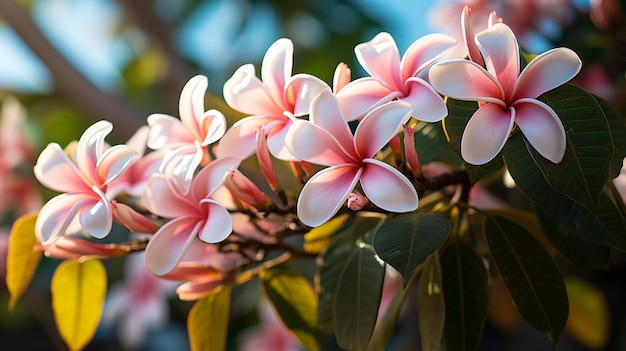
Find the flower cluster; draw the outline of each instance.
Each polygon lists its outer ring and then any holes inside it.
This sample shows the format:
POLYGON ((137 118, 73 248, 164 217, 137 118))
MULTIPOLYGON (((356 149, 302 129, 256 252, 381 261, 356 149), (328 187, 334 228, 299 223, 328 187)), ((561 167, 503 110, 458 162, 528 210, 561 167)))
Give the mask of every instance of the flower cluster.
MULTIPOLYGON (((254 65, 242 65, 223 86, 223 97, 231 108, 247 115, 228 128, 226 116, 214 109, 205 110, 204 99, 209 80, 201 75, 191 78, 180 93, 179 118, 162 114, 149 115, 146 125, 127 144, 111 146, 104 141, 113 128, 109 122, 101 121, 88 128, 76 143, 64 148, 50 143, 40 155, 33 172, 44 186, 61 193, 46 203, 40 211, 35 230, 43 250, 56 257, 74 257, 80 255, 114 256, 124 252, 74 234, 85 233, 89 238, 103 239, 111 232, 113 220, 144 236, 147 269, 164 278, 195 281, 178 293, 194 297, 231 278, 227 272, 257 260, 263 246, 284 246, 283 237, 322 225, 342 213, 353 211, 400 213, 415 211, 426 188, 414 142, 414 124, 439 122, 448 115, 445 98, 476 101, 479 108, 469 120, 463 134, 460 151, 465 163, 483 165, 495 158, 517 126, 536 152, 556 164, 562 160, 566 146, 566 134, 557 113, 536 97, 569 81, 582 68, 578 56, 569 49, 557 48, 535 57, 521 70, 518 42, 508 26, 494 20, 487 29, 474 35, 470 26, 464 27, 470 59, 451 55, 456 40, 443 34, 430 34, 415 41, 402 56, 393 38, 385 32, 355 47, 356 57, 369 76, 351 80, 349 68, 343 62, 338 65, 331 85, 310 74, 292 74, 294 44, 288 39, 279 39, 267 50, 258 79, 254 65), (294 179, 300 183, 285 190, 283 172, 276 169, 278 161, 289 166, 294 179), (261 172, 253 173, 244 164, 255 155, 261 172), (221 262, 210 262, 212 256, 220 256, 221 262)), ((462 15, 468 24, 469 10, 462 15)))

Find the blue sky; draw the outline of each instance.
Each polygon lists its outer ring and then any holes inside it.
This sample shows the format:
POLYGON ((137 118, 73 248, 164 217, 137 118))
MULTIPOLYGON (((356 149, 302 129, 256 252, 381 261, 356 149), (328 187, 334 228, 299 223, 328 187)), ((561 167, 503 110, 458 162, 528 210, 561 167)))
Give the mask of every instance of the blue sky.
MULTIPOLYGON (((76 67, 101 88, 105 90, 115 89, 121 78, 119 68, 123 66, 132 54, 128 41, 134 39, 133 45, 141 45, 141 38, 126 32, 125 40, 116 39, 112 34, 119 20, 119 10, 113 2, 105 0, 33 0, 33 17, 47 37, 76 67)), ((259 7, 254 9, 255 18, 249 19, 245 33, 235 41, 234 32, 242 18, 239 10, 240 0, 219 0, 210 2, 189 19, 189 23, 179 34, 184 38, 183 53, 201 65, 220 67, 234 58, 242 59, 241 55, 247 55, 248 62, 258 59, 278 35, 278 28, 269 24, 274 15, 270 7, 259 7)), ((0 88, 28 92, 44 93, 51 88, 50 77, 45 67, 30 52, 9 28, 3 25, 0 29, 0 45, 3 57, 0 67, 0 88)), ((426 25, 425 14, 431 2, 414 0, 359 0, 358 6, 381 21, 388 32, 393 35, 402 52, 413 40, 431 31, 426 25)))

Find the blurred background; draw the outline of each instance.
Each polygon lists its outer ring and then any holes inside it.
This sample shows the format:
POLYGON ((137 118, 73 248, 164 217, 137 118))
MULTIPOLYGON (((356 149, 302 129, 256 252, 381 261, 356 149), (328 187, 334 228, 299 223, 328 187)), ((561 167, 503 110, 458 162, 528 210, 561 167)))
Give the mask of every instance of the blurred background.
MULTIPOLYGON (((466 1, 380 0, 213 0, 0 0, 0 99, 3 103, 0 127, 0 317, 0 348, 4 350, 64 350, 64 345, 56 333, 49 303, 49 281, 57 261, 44 259, 28 291, 12 313, 7 311, 8 294, 4 285, 6 247, 9 227, 16 216, 37 209, 48 195, 41 193, 30 171, 37 155, 50 141, 65 145, 80 135, 88 125, 105 118, 115 124, 111 142, 125 142, 151 113, 159 112, 177 116, 179 94, 187 79, 199 73, 209 77, 209 92, 219 99, 207 99, 207 107, 219 107, 228 116, 227 108, 220 102, 223 84, 240 65, 253 62, 258 70, 265 51, 279 37, 289 37, 294 43, 294 73, 311 73, 330 83, 337 63, 347 62, 354 78, 365 74, 354 57, 353 47, 384 30, 394 36, 401 53, 415 40, 428 33, 441 32, 460 38, 460 17, 463 6, 469 5, 476 31, 486 28, 488 13, 493 10, 514 30, 525 52, 539 53, 557 46, 569 46, 581 56, 584 68, 574 83, 606 99, 624 117, 626 110, 626 25, 624 0, 470 0, 466 1)), ((175 285, 153 279, 143 270, 140 258, 107 261, 110 291, 101 327, 87 350, 188 350, 185 319, 191 304, 179 301, 174 293, 175 285)), ((231 350, 297 350, 297 345, 281 327, 255 287, 243 286, 236 291, 228 344, 231 350)), ((610 332, 601 346, 585 345, 565 334, 557 350, 626 349, 624 262, 621 255, 609 271, 585 271, 610 306, 610 332)), ((489 320, 481 350, 526 350, 530 344, 537 350, 552 350, 547 338, 514 318, 507 321, 489 320)))

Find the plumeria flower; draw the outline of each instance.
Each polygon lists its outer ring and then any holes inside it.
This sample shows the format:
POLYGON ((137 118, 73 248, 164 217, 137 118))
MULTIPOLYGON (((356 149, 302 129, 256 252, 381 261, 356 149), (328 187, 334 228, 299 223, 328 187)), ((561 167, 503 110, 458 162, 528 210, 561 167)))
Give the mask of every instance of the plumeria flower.
POLYGON ((395 212, 405 212, 417 209, 418 197, 415 189, 406 177, 396 169, 374 157, 401 129, 403 124, 410 118, 411 108, 407 103, 398 101, 388 103, 373 110, 362 119, 353 135, 341 111, 338 101, 331 92, 322 92, 313 102, 311 108, 310 121, 299 121, 294 124, 287 135, 286 142, 293 155, 305 161, 328 167, 313 175, 303 188, 298 199, 297 210, 300 220, 307 225, 315 227, 321 225, 332 217, 346 201, 359 181, 366 197, 374 204, 385 210, 395 212))
POLYGON ((559 163, 564 155, 566 143, 566 135, 560 119, 551 107, 536 99, 540 95, 567 82, 580 71, 582 63, 576 53, 566 48, 556 48, 539 55, 528 64, 521 73, 518 46, 515 36, 508 26, 502 23, 496 23, 486 30, 477 34, 475 39, 486 64, 486 69, 474 62, 467 60, 451 60, 438 63, 430 69, 430 83, 442 94, 458 100, 480 101, 480 107, 470 119, 463 133, 461 144, 461 153, 464 160, 470 164, 479 165, 490 162, 502 149, 516 124, 526 138, 539 154, 555 163, 559 163))
POLYGON ((453 45, 456 41, 452 38, 442 34, 433 34, 427 35, 415 41, 407 50, 402 59, 394 39, 388 33, 382 32, 374 37, 371 41, 357 45, 355 49, 356 56, 361 65, 371 77, 365 77, 354 80, 343 87, 337 93, 344 115, 349 122, 360 118, 373 108, 391 100, 397 99, 408 102, 413 110, 421 115, 415 117, 423 121, 432 122, 439 121, 447 115, 447 109, 441 97, 430 85, 426 80, 428 68, 443 54, 445 50, 453 45))
POLYGON ((198 166, 209 162, 208 146, 221 138, 226 130, 226 120, 222 113, 214 109, 205 111, 204 106, 205 93, 208 86, 208 80, 205 76, 197 75, 189 80, 182 90, 179 105, 180 119, 162 114, 153 114, 147 118, 150 129, 147 145, 154 150, 165 149, 167 152, 161 165, 161 171, 173 177, 176 181, 175 185, 185 192, 189 189, 189 185, 198 166))
POLYGON ((103 140, 113 130, 109 121, 99 121, 86 130, 77 143, 75 152, 69 155, 56 143, 49 144, 41 153, 34 168, 34 173, 39 182, 48 188, 63 193, 49 200, 42 208, 37 219, 35 229, 38 240, 44 245, 55 240, 65 233, 81 230, 94 237, 100 239, 108 235, 112 225, 112 208, 110 200, 105 194, 107 185, 125 171, 139 156, 134 149, 125 145, 118 145, 111 147, 103 140), (74 221, 77 216, 78 222, 74 221))
POLYGON ((232 231, 232 222, 229 212, 219 203, 209 197, 223 184, 230 170, 238 166, 240 160, 233 158, 221 158, 211 162, 201 170, 193 180, 188 193, 183 193, 178 187, 172 186, 171 181, 166 175, 156 174, 150 180, 142 199, 146 207, 155 215, 171 219, 156 232, 149 242, 146 248, 146 265, 149 270, 158 275, 162 275, 172 270, 184 255, 197 238, 208 243, 214 243, 224 240, 232 231))
POLYGON ((256 148, 256 127, 263 127, 267 136, 267 142, 270 153, 281 160, 296 161, 285 146, 284 139, 289 128, 298 117, 308 114, 311 101, 321 90, 330 90, 329 86, 318 78, 308 74, 297 74, 292 76, 293 54, 293 44, 289 39, 283 38, 273 43, 267 51, 264 57, 261 70, 261 80, 256 77, 255 68, 251 63, 240 67, 224 85, 223 92, 226 102, 236 110, 251 115, 238 121, 229 129, 221 140, 216 151, 219 157, 238 157, 243 159, 253 154, 256 148))

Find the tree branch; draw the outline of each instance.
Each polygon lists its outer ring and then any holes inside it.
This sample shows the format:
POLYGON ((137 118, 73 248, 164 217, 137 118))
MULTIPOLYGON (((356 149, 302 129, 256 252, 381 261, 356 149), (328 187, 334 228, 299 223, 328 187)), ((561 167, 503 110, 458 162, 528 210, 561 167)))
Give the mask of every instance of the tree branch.
POLYGON ((145 114, 139 111, 120 98, 104 93, 85 77, 71 64, 65 58, 46 38, 25 9, 13 0, 0 0, 0 14, 38 58, 47 66, 52 75, 56 89, 66 99, 75 106, 92 122, 104 119, 111 121, 116 127, 116 135, 124 140, 128 138, 141 126, 145 123, 145 114))

